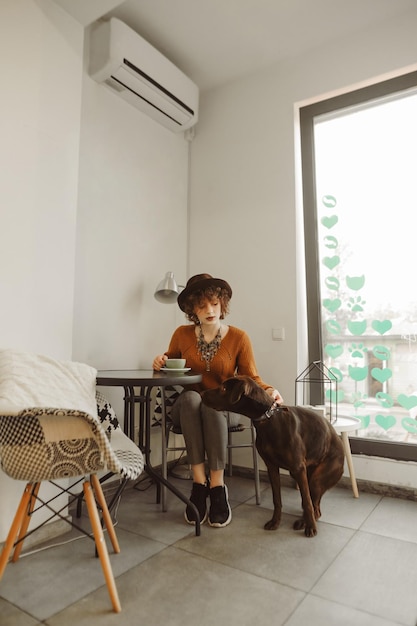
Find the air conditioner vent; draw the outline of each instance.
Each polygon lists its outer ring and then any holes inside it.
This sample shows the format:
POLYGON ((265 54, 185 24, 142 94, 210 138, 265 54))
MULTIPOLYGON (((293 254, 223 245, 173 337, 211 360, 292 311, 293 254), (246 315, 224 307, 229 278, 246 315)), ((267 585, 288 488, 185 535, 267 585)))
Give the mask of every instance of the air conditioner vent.
POLYGON ((126 87, 120 83, 115 79, 112 77, 109 78, 104 81, 106 85, 119 92, 123 91, 126 87))
POLYGON ((112 18, 108 21, 99 22, 92 27, 90 35, 90 58, 89 73, 96 81, 109 87, 122 98, 168 128, 178 132, 192 127, 198 120, 198 87, 173 64, 128 26, 116 18, 112 18))

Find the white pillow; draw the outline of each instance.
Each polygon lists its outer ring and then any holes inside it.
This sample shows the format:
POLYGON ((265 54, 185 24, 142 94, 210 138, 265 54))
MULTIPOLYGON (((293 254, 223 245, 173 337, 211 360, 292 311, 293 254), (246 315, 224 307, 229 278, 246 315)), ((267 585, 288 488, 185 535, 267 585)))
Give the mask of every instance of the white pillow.
POLYGON ((0 415, 14 415, 26 408, 39 407, 74 409, 86 412, 90 415, 97 417, 97 409, 95 396, 97 370, 85 364, 71 361, 59 361, 43 355, 3 348, 0 352, 0 415))

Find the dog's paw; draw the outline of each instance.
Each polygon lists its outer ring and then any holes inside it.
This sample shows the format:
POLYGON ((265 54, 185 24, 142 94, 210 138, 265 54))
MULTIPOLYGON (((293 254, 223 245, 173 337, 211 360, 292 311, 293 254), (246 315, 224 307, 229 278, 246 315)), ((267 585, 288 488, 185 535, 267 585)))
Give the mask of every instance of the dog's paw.
POLYGON ((294 522, 293 527, 294 530, 301 530, 305 528, 306 526, 305 521, 303 517, 299 518, 294 522))
POLYGON ((301 517, 294 522, 293 526, 294 530, 300 530, 304 529, 305 536, 308 537, 313 537, 317 535, 317 528, 316 526, 311 524, 307 524, 304 518, 302 517, 301 517))
POLYGON ((281 520, 274 520, 274 518, 273 518, 264 524, 264 529, 267 530, 275 530, 279 527, 280 521, 281 520))

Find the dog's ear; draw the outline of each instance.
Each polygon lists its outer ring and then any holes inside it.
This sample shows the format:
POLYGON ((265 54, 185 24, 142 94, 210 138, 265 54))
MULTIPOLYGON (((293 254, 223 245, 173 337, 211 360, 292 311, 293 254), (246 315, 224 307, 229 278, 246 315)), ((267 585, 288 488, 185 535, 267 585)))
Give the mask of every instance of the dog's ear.
POLYGON ((245 386, 244 381, 235 378, 227 380, 227 386, 230 391, 229 399, 232 404, 234 404, 238 402, 244 393, 245 389, 244 388, 245 386))

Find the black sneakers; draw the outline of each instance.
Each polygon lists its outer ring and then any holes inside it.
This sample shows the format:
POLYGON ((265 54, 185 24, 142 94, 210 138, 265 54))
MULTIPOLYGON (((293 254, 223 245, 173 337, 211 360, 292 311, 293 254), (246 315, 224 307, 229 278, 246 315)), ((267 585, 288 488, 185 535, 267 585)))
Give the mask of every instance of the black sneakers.
POLYGON ((208 519, 209 525, 213 527, 222 527, 226 526, 231 522, 232 514, 228 499, 228 494, 227 485, 213 487, 209 490, 210 500, 210 509, 208 519))
MULTIPOLYGON (((208 484, 203 485, 197 483, 193 483, 190 500, 196 507, 199 513, 201 525, 206 521, 208 515, 208 522, 211 527, 222 527, 226 526, 231 522, 232 514, 228 499, 228 491, 226 485, 210 488, 208 484), (210 496, 210 509, 208 514, 206 500, 208 495, 210 496)), ((186 508, 184 516, 187 523, 192 524, 196 523, 195 511, 188 505, 186 508)))
MULTIPOLYGON (((208 495, 209 489, 206 483, 205 485, 193 483, 191 495, 190 500, 196 507, 199 513, 200 519, 200 523, 202 524, 206 521, 207 517, 207 505, 206 500, 208 495)), ((187 506, 184 515, 186 521, 190 524, 196 524, 196 518, 194 510, 188 505, 187 506)))

